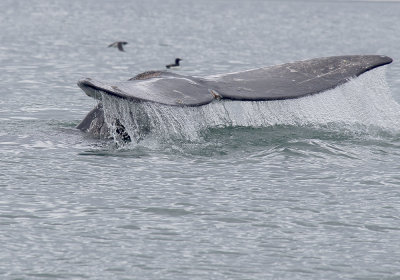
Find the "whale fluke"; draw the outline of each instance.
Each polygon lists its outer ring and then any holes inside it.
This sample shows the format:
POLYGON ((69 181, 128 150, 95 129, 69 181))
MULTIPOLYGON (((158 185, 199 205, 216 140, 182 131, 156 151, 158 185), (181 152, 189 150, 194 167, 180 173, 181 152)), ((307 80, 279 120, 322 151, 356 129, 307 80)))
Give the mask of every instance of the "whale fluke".
POLYGON ((89 78, 78 81, 78 85, 88 95, 94 98, 101 99, 99 92, 110 95, 135 101, 146 101, 175 106, 198 106, 207 104, 216 100, 267 101, 297 98, 325 91, 334 88, 363 73, 377 67, 391 63, 392 59, 386 56, 376 55, 354 55, 350 56, 339 56, 311 59, 239 72, 202 77, 185 76, 165 71, 149 71, 138 75, 130 80, 110 83, 95 80, 89 78))

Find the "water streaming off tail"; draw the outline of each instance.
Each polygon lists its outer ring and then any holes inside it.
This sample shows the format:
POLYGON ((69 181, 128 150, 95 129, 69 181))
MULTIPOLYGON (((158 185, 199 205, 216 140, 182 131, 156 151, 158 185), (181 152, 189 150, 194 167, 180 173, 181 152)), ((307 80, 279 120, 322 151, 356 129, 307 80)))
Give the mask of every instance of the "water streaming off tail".
POLYGON ((398 131, 400 120, 400 106, 392 97, 385 79, 385 68, 379 68, 364 74, 337 88, 323 93, 297 99, 276 101, 258 101, 250 102, 222 100, 213 102, 207 105, 196 107, 176 107, 147 102, 132 102, 103 94, 103 100, 106 122, 111 128, 114 139, 119 142, 119 137, 116 132, 119 123, 123 125, 132 140, 138 141, 146 137, 154 137, 159 141, 172 140, 196 141, 200 139, 201 132, 208 128, 244 126, 249 127, 266 127, 275 125, 314 126, 334 124, 354 129, 358 127, 369 128, 373 127, 390 131, 398 131))

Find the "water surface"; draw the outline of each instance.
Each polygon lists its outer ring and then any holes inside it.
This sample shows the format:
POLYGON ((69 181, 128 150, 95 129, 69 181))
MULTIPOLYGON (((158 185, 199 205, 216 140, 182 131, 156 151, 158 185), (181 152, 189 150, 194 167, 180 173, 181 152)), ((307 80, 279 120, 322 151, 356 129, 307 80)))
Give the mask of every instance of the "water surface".
MULTIPOLYGON (((400 146, 399 114, 400 88, 400 42, 400 3, 375 1, 145 1, 4 1, 0 3, 2 14, 0 18, 0 96, 0 279, 378 279, 400 279, 400 168, 399 164, 400 146), (348 54, 383 54, 394 58, 394 64, 367 73, 345 85, 322 94, 290 101, 211 104, 202 108, 173 110, 163 107, 147 107, 162 113, 166 121, 140 142, 122 145, 106 139, 97 139, 74 128, 96 103, 84 94, 75 84, 82 77, 121 81, 149 69, 161 69, 177 57, 185 59, 177 73, 202 76, 242 70, 315 57, 348 54), (117 40, 128 40, 125 53, 106 46, 117 40)), ((111 99, 107 105, 117 107, 130 106, 111 99)))

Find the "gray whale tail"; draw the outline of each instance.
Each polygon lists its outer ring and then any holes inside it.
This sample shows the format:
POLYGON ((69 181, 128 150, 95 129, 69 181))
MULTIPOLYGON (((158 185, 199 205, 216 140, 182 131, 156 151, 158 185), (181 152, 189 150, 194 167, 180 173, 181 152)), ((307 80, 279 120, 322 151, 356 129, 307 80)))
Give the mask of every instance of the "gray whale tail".
MULTIPOLYGON (((281 100, 298 98, 322 92, 336 87, 345 83, 351 79, 377 67, 392 63, 391 57, 376 55, 351 55, 349 56, 338 56, 312 59, 232 73, 201 77, 186 76, 164 71, 150 71, 142 73, 127 81, 109 83, 88 78, 78 81, 78 85, 88 96, 101 100, 103 94, 137 102, 150 102, 173 106, 201 106, 213 102, 224 100, 255 101, 281 100)), ((82 130, 96 132, 103 130, 104 118, 102 108, 99 106, 90 112, 77 128, 82 130)))

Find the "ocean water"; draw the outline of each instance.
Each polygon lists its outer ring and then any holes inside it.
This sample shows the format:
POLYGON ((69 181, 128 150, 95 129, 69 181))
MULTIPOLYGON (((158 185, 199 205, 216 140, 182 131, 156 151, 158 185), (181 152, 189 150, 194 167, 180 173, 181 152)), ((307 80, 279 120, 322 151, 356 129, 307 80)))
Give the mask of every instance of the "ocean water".
MULTIPOLYGON (((400 1, 249 1, 207 0, 131 1, 1 0, 0 8, 0 279, 400 279, 400 1), (195 108, 174 108, 153 104, 143 104, 139 111, 144 112, 154 128, 141 141, 125 144, 115 139, 99 139, 77 130, 76 126, 97 103, 77 88, 76 81, 85 77, 109 80, 125 80, 143 71, 162 69, 176 57, 184 58, 179 74, 205 76, 318 57, 349 54, 382 54, 394 58, 393 64, 369 72, 333 90, 301 99, 269 102, 221 102, 195 108), (106 46, 117 40, 129 41, 124 53, 106 46)), ((136 105, 110 97, 104 102, 110 116, 123 117, 127 124, 136 121, 123 113, 136 105)), ((133 124, 126 129, 133 134, 138 132, 133 124)))

